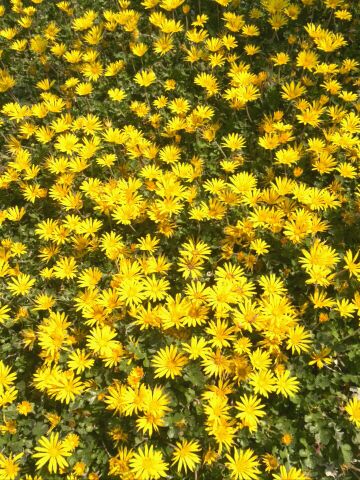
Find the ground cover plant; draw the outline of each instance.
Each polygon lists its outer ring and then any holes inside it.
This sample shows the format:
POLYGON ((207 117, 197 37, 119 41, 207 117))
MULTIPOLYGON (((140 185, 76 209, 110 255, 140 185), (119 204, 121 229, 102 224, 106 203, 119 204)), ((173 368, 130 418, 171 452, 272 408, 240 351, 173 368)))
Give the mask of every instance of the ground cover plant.
POLYGON ((54 0, 2 0, 0 14, 0 480, 111 479, 134 480, 172 479, 297 480, 333 478, 343 480, 360 479, 360 351, 358 347, 360 304, 360 191, 358 187, 360 151, 360 7, 358 1, 330 0, 54 0))

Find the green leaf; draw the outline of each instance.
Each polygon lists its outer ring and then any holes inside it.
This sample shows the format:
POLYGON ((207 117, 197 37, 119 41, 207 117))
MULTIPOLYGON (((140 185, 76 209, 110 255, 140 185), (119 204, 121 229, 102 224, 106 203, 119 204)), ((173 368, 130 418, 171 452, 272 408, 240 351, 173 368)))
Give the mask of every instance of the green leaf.
POLYGON ((34 426, 32 430, 34 437, 39 437, 45 435, 46 432, 48 428, 47 427, 44 423, 40 422, 37 422, 34 426))
POLYGON ((186 368, 186 372, 185 370, 183 378, 188 381, 193 385, 197 386, 198 387, 202 387, 204 386, 206 382, 206 378, 200 369, 197 365, 191 365, 186 368))
POLYGON ((341 452, 343 457, 344 463, 350 463, 352 460, 353 456, 351 446, 348 444, 342 444, 340 447, 341 452))

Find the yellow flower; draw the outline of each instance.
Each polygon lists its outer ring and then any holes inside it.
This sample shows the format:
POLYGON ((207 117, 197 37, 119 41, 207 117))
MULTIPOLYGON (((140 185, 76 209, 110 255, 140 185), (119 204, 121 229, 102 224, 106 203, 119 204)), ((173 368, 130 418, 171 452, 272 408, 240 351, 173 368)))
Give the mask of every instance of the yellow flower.
POLYGON ((179 472, 184 471, 186 474, 188 469, 192 472, 200 462, 200 458, 198 454, 200 450, 200 446, 198 441, 194 440, 190 441, 186 440, 181 441, 176 443, 176 446, 173 452, 173 461, 172 465, 177 464, 177 471, 179 472))
POLYGON ((120 71, 124 68, 124 61, 122 60, 118 60, 107 65, 106 70, 104 75, 107 76, 114 76, 120 71))
POLYGON ((248 44, 244 46, 244 49, 247 55, 251 56, 256 54, 260 52, 261 51, 260 47, 257 46, 253 44, 248 44))
POLYGON ((169 51, 173 50, 174 47, 173 40, 172 36, 168 34, 164 34, 159 37, 153 44, 154 51, 161 56, 165 55, 169 51))
POLYGON ((270 472, 277 469, 279 465, 277 460, 275 456, 267 453, 268 454, 266 454, 262 456, 262 460, 265 466, 265 470, 266 472, 270 472))
POLYGON ((187 363, 187 358, 179 353, 177 348, 175 345, 171 345, 168 347, 163 348, 165 349, 160 349, 158 354, 153 357, 152 363, 155 368, 155 378, 162 377, 170 378, 174 379, 175 377, 180 375, 184 365, 187 363))
POLYGON ((166 297, 168 291, 170 287, 169 281, 164 279, 157 279, 154 274, 151 277, 147 277, 143 282, 144 290, 144 294, 152 301, 156 301, 161 300, 166 297))
POLYGON ((311 336, 309 332, 306 332, 303 326, 297 325, 288 332, 287 350, 291 349, 292 353, 296 353, 300 354, 302 350, 303 351, 308 351, 310 347, 309 346, 311 336))
POLYGON ((311 360, 307 363, 310 365, 315 365, 319 368, 321 369, 322 368, 326 365, 328 365, 332 363, 332 361, 331 357, 328 357, 329 353, 331 352, 330 348, 326 347, 322 349, 318 352, 319 353, 313 352, 311 356, 311 360))
MULTIPOLYGON (((114 457, 110 458, 109 463, 109 474, 112 475, 131 476, 130 470, 130 466, 129 464, 130 460, 133 456, 133 450, 126 447, 118 448, 118 454, 114 457)), ((113 438, 122 437, 121 430, 118 436, 116 432, 114 436, 113 434, 113 438)), ((87 477, 90 480, 90 476, 87 477)))
MULTIPOLYGON (((0 69, 0 93, 1 93, 5 92, 15 86, 16 82, 14 78, 10 74, 7 70, 0 69)), ((25 47, 26 45, 26 40, 25 42, 25 47)))
POLYGON ((281 441, 285 446, 289 446, 293 441, 293 437, 290 433, 286 433, 282 436, 281 441))
POLYGON ((51 473, 57 473, 59 467, 61 469, 68 466, 68 464, 65 458, 71 455, 70 450, 66 447, 64 445, 63 441, 59 440, 59 433, 51 433, 50 437, 49 439, 43 436, 38 440, 39 446, 35 447, 35 451, 38 452, 32 455, 33 457, 38 459, 36 463, 37 470, 41 468, 48 463, 48 471, 51 473))
POLYGON ((241 401, 236 401, 236 409, 240 412, 235 416, 241 419, 246 427, 247 425, 250 430, 255 430, 258 422, 258 418, 265 416, 264 406, 259 398, 255 395, 248 395, 244 394, 240 399, 241 401))
POLYGON ((75 400, 76 395, 78 395, 82 393, 84 389, 84 385, 82 381, 81 383, 80 377, 75 377, 74 372, 70 370, 69 371, 61 372, 56 373, 53 377, 49 379, 48 393, 56 399, 67 404, 75 400))
POLYGON ((273 374, 267 370, 263 370, 250 374, 249 379, 250 377, 250 384, 254 387, 254 392, 267 397, 269 393, 273 392, 275 389, 276 381, 273 374))
POLYGON ((204 358, 201 364, 204 369, 205 374, 209 376, 220 377, 225 373, 229 373, 231 369, 231 365, 229 357, 223 354, 221 350, 217 350, 214 352, 210 351, 204 355, 204 358))
POLYGON ((233 333, 235 329, 226 322, 219 319, 216 322, 212 321, 209 322, 208 327, 206 327, 205 332, 213 338, 208 341, 212 347, 222 348, 223 347, 230 346, 231 342, 234 338, 233 333))
POLYGON ((145 44, 141 42, 140 43, 132 44, 131 43, 130 48, 133 54, 139 57, 141 57, 147 52, 148 48, 149 47, 145 44))
POLYGON ((350 277, 354 276, 358 279, 360 279, 360 262, 356 263, 357 258, 358 260, 359 254, 359 250, 354 256, 351 250, 347 250, 345 253, 344 258, 345 265, 343 269, 348 270, 349 274, 350 277))
POLYGON ((308 476, 307 478, 300 469, 295 469, 297 468, 292 467, 287 470, 285 466, 280 466, 280 473, 278 474, 273 474, 273 480, 307 480, 308 476))
POLYGON ((352 19, 352 15, 348 10, 344 9, 340 10, 335 11, 335 17, 341 20, 349 21, 352 19))
POLYGON ((316 66, 318 62, 318 58, 315 52, 308 50, 302 50, 298 55, 296 61, 297 61, 296 65, 303 68, 311 71, 311 70, 315 69, 316 66))
POLYGON ((57 261, 57 262, 54 267, 54 275, 56 278, 63 279, 71 279, 75 277, 76 276, 77 268, 76 262, 74 258, 72 257, 64 257, 57 261))
POLYGON ((5 389, 9 389, 12 385, 16 379, 17 374, 13 372, 11 373, 10 374, 11 370, 10 367, 6 366, 0 359, 0 391, 2 391, 5 389))
POLYGON ((210 350, 208 346, 208 342, 202 337, 198 337, 194 336, 191 339, 190 344, 184 343, 182 345, 183 349, 188 353, 189 353, 189 359, 194 360, 195 360, 200 357, 203 359, 210 350))
POLYGON ((16 278, 12 279, 11 284, 10 281, 7 285, 7 287, 13 294, 14 295, 26 295, 35 283, 35 279, 31 279, 30 275, 20 273, 16 278))
POLYGON ((351 163, 347 162, 340 162, 336 168, 336 169, 339 173, 341 177, 346 178, 354 179, 358 176, 357 169, 351 163))
POLYGON ((153 391, 147 389, 142 401, 141 409, 143 413, 138 419, 136 423, 138 430, 142 430, 145 434, 147 431, 150 437, 154 431, 159 431, 158 426, 165 426, 164 415, 171 410, 168 406, 170 402, 168 397, 164 392, 161 387, 155 387, 153 391))
POLYGON ((0 478, 4 480, 15 480, 18 475, 20 471, 20 466, 16 463, 23 457, 24 453, 20 453, 14 456, 11 454, 8 458, 0 452, 0 478))
POLYGON ((110 353, 113 348, 117 347, 118 343, 114 339, 117 335, 115 330, 107 325, 99 326, 92 329, 87 337, 87 346, 96 354, 101 356, 105 356, 110 353))
POLYGON ((227 451, 228 451, 234 443, 234 437, 237 430, 225 419, 221 419, 221 421, 215 421, 210 423, 206 429, 212 437, 213 436, 218 445, 218 449, 217 453, 221 454, 224 445, 227 451))
POLYGON ((226 457, 228 461, 226 464, 227 469, 230 471, 231 478, 237 480, 255 480, 259 478, 260 470, 257 468, 260 464, 254 454, 253 450, 249 449, 245 450, 239 449, 234 449, 233 456, 226 454, 226 457))
POLYGON ((204 88, 209 96, 212 96, 219 92, 219 86, 216 78, 214 75, 205 73, 203 73, 205 72, 197 74, 194 80, 194 83, 204 88))
POLYGON ((276 376, 275 387, 276 393, 281 394, 286 397, 290 396, 291 397, 297 393, 299 389, 299 382, 296 377, 290 377, 290 371, 286 370, 284 373, 280 373, 276 376))
POLYGON ((111 100, 119 102, 123 100, 126 96, 125 90, 117 88, 113 88, 108 90, 108 94, 111 100))
POLYGON ((156 76, 153 70, 144 70, 142 71, 137 73, 134 78, 135 82, 139 85, 145 87, 147 87, 154 83, 156 79, 156 76))
POLYGON ((256 240, 251 241, 250 245, 250 249, 251 249, 255 251, 257 255, 263 255, 269 252, 269 246, 264 240, 260 239, 256 239, 256 240))
POLYGON ((260 35, 260 31, 258 27, 256 25, 252 24, 244 24, 242 28, 242 34, 245 36, 258 36, 260 35))
POLYGON ((71 134, 65 134, 63 135, 59 135, 57 139, 57 141, 55 145, 55 148, 64 153, 71 155, 77 152, 78 148, 79 148, 77 135, 71 134))
POLYGON ((177 162, 180 158, 181 153, 181 149, 176 145, 167 145, 160 150, 159 154, 159 158, 164 162, 170 164, 177 162))
POLYGON ((84 349, 77 349, 69 355, 68 360, 68 366, 71 370, 75 370, 77 372, 76 373, 80 374, 87 369, 91 367, 94 363, 94 359, 91 359, 89 355, 87 354, 86 353, 84 349))
POLYGON ((212 464, 218 459, 219 455, 216 451, 210 448, 208 448, 208 450, 204 453, 203 458, 203 463, 207 465, 211 465, 212 464))
POLYGON ((55 300, 52 296, 45 294, 40 294, 34 299, 36 307, 33 307, 33 310, 40 310, 38 311, 45 310, 49 310, 55 304, 55 300))
POLYGON ((245 145, 245 140, 243 136, 236 133, 232 133, 223 138, 222 144, 220 144, 224 147, 228 148, 232 151, 241 150, 245 145))
POLYGON ((19 413, 25 416, 26 416, 33 411, 33 405, 30 403, 26 401, 22 401, 21 403, 17 404, 17 409, 19 413))
POLYGON ((169 79, 164 82, 164 87, 166 91, 170 91, 175 89, 176 87, 176 81, 173 79, 169 79))
POLYGON ((360 428, 360 401, 358 398, 354 397, 346 404, 345 409, 349 416, 351 421, 356 425, 356 427, 360 428))
POLYGON ((93 90, 92 84, 89 82, 81 82, 76 86, 75 91, 78 95, 83 96, 85 96, 91 94, 93 90))
POLYGON ((135 278, 133 279, 125 279, 121 284, 117 290, 118 291, 119 299, 127 305, 132 306, 140 304, 147 296, 145 289, 145 283, 135 278))
POLYGON ((282 98, 286 100, 293 100, 298 97, 305 94, 306 92, 306 87, 302 86, 300 82, 294 83, 296 82, 292 81, 288 83, 285 83, 282 87, 282 98))
POLYGON ((154 450, 154 446, 145 444, 143 448, 139 447, 137 452, 133 453, 132 457, 130 460, 130 466, 131 472, 135 475, 137 479, 142 480, 156 480, 162 477, 167 477, 168 465, 163 459, 162 451, 154 450))
POLYGON ((2 305, 4 306, 0 306, 0 324, 2 324, 11 317, 10 316, 8 313, 9 311, 10 313, 10 308, 6 305, 2 305))
POLYGON ((84 475, 86 468, 86 464, 83 462, 76 462, 73 467, 73 473, 74 471, 75 475, 80 476, 84 475))
POLYGON ((342 300, 336 300, 336 305, 335 309, 339 312, 340 316, 344 318, 352 318, 354 313, 356 310, 356 306, 347 299, 345 298, 340 299, 342 300))
POLYGON ((63 446, 71 451, 74 451, 79 445, 79 437, 78 435, 73 433, 69 433, 64 439, 63 442, 63 446))

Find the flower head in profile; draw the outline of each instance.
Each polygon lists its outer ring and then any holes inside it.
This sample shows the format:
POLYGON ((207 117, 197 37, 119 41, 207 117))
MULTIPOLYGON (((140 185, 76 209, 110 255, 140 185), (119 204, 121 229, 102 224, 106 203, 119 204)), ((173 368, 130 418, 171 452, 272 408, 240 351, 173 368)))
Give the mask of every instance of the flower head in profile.
POLYGON ((292 467, 288 470, 283 465, 282 467, 281 465, 279 474, 273 474, 273 480, 306 480, 310 477, 308 477, 299 469, 292 467))
POLYGON ((143 87, 147 87, 154 83, 156 79, 156 76, 153 70, 143 70, 141 71, 136 74, 134 79, 137 84, 143 87))
POLYGON ((223 138, 222 146, 226 148, 228 148, 232 151, 234 151, 242 149, 245 145, 245 138, 237 133, 232 133, 223 138))

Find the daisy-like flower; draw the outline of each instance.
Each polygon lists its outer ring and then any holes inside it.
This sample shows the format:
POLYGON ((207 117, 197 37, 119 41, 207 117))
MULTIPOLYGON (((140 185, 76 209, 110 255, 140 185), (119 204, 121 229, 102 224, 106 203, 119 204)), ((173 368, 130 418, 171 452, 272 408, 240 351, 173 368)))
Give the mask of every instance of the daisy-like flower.
POLYGON ((179 353, 177 347, 171 344, 170 346, 160 350, 158 354, 153 358, 152 364, 154 365, 156 374, 155 376, 156 378, 161 377, 172 378, 173 380, 176 376, 180 375, 183 367, 187 362, 187 358, 179 353))
POLYGON ((200 446, 197 440, 189 441, 184 439, 181 441, 176 443, 176 447, 173 453, 173 465, 177 463, 177 468, 178 472, 182 471, 183 469, 186 474, 188 468, 191 472, 195 470, 197 464, 200 463, 200 456, 196 453, 200 451, 200 446))
POLYGON ((286 369, 286 371, 277 375, 276 380, 275 389, 276 387, 276 393, 281 394, 286 397, 295 395, 299 389, 299 382, 296 377, 290 377, 290 371, 286 369))
POLYGON ((356 427, 360 428, 360 401, 359 399, 354 397, 353 399, 352 399, 346 404, 345 409, 349 416, 351 421, 356 425, 356 427))
POLYGON ((48 389, 49 395, 55 397, 55 399, 68 404, 74 400, 76 396, 82 393, 84 388, 83 382, 81 382, 80 377, 75 377, 74 372, 71 370, 63 372, 57 374, 50 380, 48 389))
POLYGON ((275 390, 275 379, 273 374, 268 370, 262 370, 257 372, 253 373, 249 376, 250 380, 250 383, 253 387, 255 392, 268 398, 268 394, 275 390))
MULTIPOLYGON (((20 414, 26 416, 33 411, 33 406, 30 402, 26 401, 23 401, 17 405, 17 410, 19 413, 20 414)), ((0 477, 1 479, 1 475, 0 477)))
POLYGON ((168 468, 168 464, 164 462, 162 452, 154 450, 154 446, 145 444, 143 449, 140 447, 136 453, 134 453, 130 461, 130 469, 137 479, 146 480, 156 480, 162 477, 166 477, 168 468))
POLYGON ((299 354, 303 351, 308 351, 310 347, 309 346, 311 337, 309 332, 306 332, 303 326, 298 325, 288 331, 287 349, 292 351, 290 352, 299 354))
POLYGON ((98 326, 92 329, 87 337, 87 347, 91 350, 96 354, 100 356, 104 356, 110 353, 111 349, 117 346, 118 342, 114 339, 117 335, 115 330, 107 325, 101 326, 103 327, 98 326))
POLYGON ((223 138, 222 144, 221 145, 226 148, 228 148, 232 151, 234 151, 242 149, 245 145, 245 140, 243 136, 238 134, 239 133, 232 133, 223 138))
POLYGON ((263 417, 266 413, 263 409, 265 406, 261 404, 261 400, 255 395, 249 395, 245 395, 240 398, 241 402, 236 402, 236 408, 239 412, 236 416, 245 422, 245 424, 256 424, 259 418, 263 417))
POLYGON ((70 133, 68 134, 64 134, 59 136, 55 145, 55 148, 59 150, 61 152, 71 155, 75 153, 78 149, 79 147, 78 143, 78 139, 76 135, 70 133))
POLYGON ((281 66, 287 64, 290 60, 290 58, 288 54, 284 52, 278 52, 277 54, 270 58, 274 62, 274 66, 281 66))
POLYGON ((48 463, 48 471, 51 473, 56 473, 60 467, 61 469, 68 466, 66 459, 66 457, 70 457, 71 453, 68 447, 64 445, 63 441, 59 439, 59 433, 51 433, 50 438, 43 436, 38 440, 39 446, 35 447, 36 452, 32 456, 38 459, 36 463, 37 470, 41 468, 48 463))
POLYGON ((113 88, 108 90, 108 94, 111 100, 120 102, 121 101, 126 97, 126 92, 122 89, 117 88, 113 88))
POLYGON ((257 468, 260 464, 257 459, 254 453, 251 449, 244 450, 240 449, 235 449, 233 455, 226 454, 226 458, 228 459, 226 466, 230 472, 231 478, 237 480, 255 480, 259 478, 260 470, 257 468))
POLYGON ((153 70, 144 70, 136 74, 134 79, 137 84, 143 87, 147 87, 154 83, 156 79, 156 76, 153 70))
POLYGON ((11 372, 11 371, 10 367, 6 366, 0 359, 0 391, 2 392, 3 389, 7 389, 11 387, 15 381, 17 376, 15 372, 11 372))
POLYGON ((23 457, 23 453, 19 453, 18 455, 14 456, 11 454, 8 458, 1 453, 0 454, 0 478, 3 480, 15 480, 20 470, 20 468, 17 462, 23 457))
POLYGON ((305 480, 309 477, 306 477, 300 469, 295 469, 297 468, 291 467, 288 471, 285 466, 281 466, 279 474, 273 474, 273 480, 305 480))
POLYGON ((11 283, 9 282, 7 286, 7 287, 13 294, 14 295, 26 295, 35 283, 35 279, 32 279, 29 274, 24 274, 20 273, 16 278, 12 279, 11 283))

